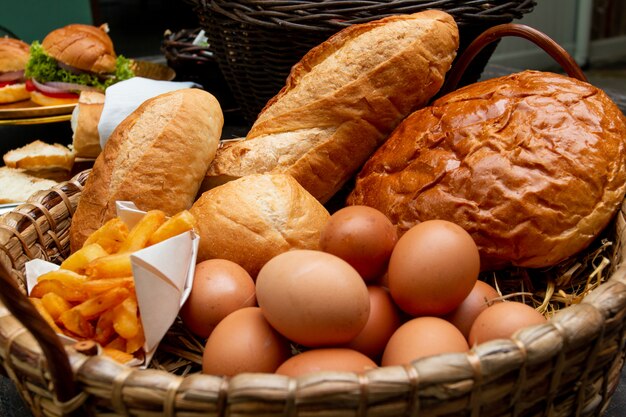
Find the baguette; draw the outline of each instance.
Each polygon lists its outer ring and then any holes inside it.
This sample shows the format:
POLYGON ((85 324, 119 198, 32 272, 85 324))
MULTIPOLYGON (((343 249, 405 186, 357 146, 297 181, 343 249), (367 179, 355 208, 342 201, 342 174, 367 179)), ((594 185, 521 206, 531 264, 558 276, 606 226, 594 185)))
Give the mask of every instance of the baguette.
POLYGON ((454 19, 446 12, 430 10, 410 15, 392 16, 368 23, 349 26, 307 53, 303 59, 293 67, 284 87, 263 109, 244 140, 227 144, 220 149, 209 169, 202 188, 205 191, 232 179, 255 173, 278 172, 290 174, 308 191, 322 203, 328 201, 358 170, 401 120, 413 111, 425 105, 439 90, 455 56, 458 45, 458 30, 454 19))
POLYGON ((170 215, 191 207, 208 166, 214 157, 218 146, 223 124, 223 115, 218 102, 210 93, 199 89, 182 89, 160 95, 147 100, 116 127, 96 161, 83 190, 70 229, 70 246, 72 251, 80 248, 87 237, 108 220, 116 215, 115 202, 119 200, 133 201, 140 210, 159 209, 170 215))
POLYGON ((73 147, 77 157, 84 158, 96 158, 101 151, 100 139, 98 129, 98 125, 104 104, 105 98, 105 94, 95 91, 82 91, 77 104, 72 113, 71 120, 71 125, 73 133, 72 138, 73 147))

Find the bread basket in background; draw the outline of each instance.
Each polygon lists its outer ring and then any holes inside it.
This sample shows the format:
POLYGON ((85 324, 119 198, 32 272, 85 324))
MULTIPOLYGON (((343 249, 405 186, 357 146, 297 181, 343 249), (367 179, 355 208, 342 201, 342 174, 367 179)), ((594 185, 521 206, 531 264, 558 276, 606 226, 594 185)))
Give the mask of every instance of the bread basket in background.
MULTIPOLYGON (((12 379, 35 415, 58 416, 207 416, 374 416, 378 417, 415 416, 596 416, 604 412, 618 383, 624 359, 626 327, 626 266, 623 261, 623 242, 626 237, 625 203, 602 238, 612 243, 604 254, 610 265, 595 279, 603 282, 578 303, 562 309, 546 323, 524 329, 511 339, 490 341, 477 346, 467 353, 444 354, 420 359, 408 365, 382 367, 359 374, 344 372, 311 374, 297 379, 273 374, 241 374, 231 378, 200 374, 190 365, 199 358, 197 348, 189 344, 163 346, 164 353, 175 359, 160 368, 136 369, 121 365, 106 357, 86 355, 71 347, 62 347, 57 337, 24 296, 24 262, 36 258, 60 262, 68 255, 70 222, 89 172, 85 171, 68 182, 34 195, 0 220, 0 273, 3 288, 0 293, 5 309, 0 305, 0 368, 12 379)), ((557 45, 534 31, 507 24, 489 29, 470 46, 450 75, 447 88, 453 89, 463 68, 481 48, 504 35, 524 36, 540 45, 565 66, 570 76, 585 77, 580 70, 557 45)), ((172 328, 172 339, 183 339, 182 334, 172 328)), ((577 255, 582 261, 590 252, 577 255)))
MULTIPOLYGON (((461 42, 458 51, 463 51, 468 44, 487 28, 512 21, 532 11, 536 2, 532 0, 436 0, 346 1, 288 1, 272 2, 261 0, 245 0, 236 2, 221 0, 185 0, 192 4, 215 52, 215 57, 247 122, 251 124, 267 101, 280 90, 292 66, 301 59, 307 51, 344 27, 357 23, 362 23, 396 14, 408 14, 434 8, 445 11, 454 17, 459 29, 461 42)), ((463 84, 477 81, 496 45, 492 44, 482 51, 472 67, 464 76, 463 84)))

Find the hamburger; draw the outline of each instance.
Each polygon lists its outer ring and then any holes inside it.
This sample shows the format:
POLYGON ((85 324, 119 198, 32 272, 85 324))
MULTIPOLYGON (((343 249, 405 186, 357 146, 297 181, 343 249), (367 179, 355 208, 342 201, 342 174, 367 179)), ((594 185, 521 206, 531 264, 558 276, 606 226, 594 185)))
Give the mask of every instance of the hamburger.
POLYGON ((21 40, 5 37, 0 38, 0 104, 6 104, 28 99, 30 95, 25 86, 24 77, 25 67, 29 58, 29 45, 21 40))
POLYGON ((81 91, 103 91, 110 85, 134 76, 129 60, 120 55, 116 55, 112 41, 108 34, 108 29, 106 25, 98 27, 82 24, 71 24, 48 33, 41 43, 34 41, 30 47, 30 58, 26 66, 26 87, 33 102, 45 106, 77 103, 81 91))

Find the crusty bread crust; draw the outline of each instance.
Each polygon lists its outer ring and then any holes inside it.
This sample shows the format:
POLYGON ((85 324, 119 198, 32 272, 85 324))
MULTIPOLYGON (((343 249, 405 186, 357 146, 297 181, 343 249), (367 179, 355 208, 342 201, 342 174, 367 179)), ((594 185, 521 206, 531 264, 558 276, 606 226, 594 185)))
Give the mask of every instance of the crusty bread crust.
POLYGON ((350 26, 311 50, 292 70, 283 89, 267 103, 245 139, 222 147, 208 171, 203 189, 207 189, 227 179, 260 172, 281 172, 290 174, 321 202, 326 202, 351 178, 400 121, 414 110, 425 105, 440 88, 455 56, 458 45, 458 31, 454 19, 444 11, 430 10, 412 15, 393 16, 368 23, 350 26))
POLYGON ((84 188, 76 211, 72 219, 70 242, 72 251, 81 247, 85 239, 105 222, 116 215, 115 202, 119 200, 133 201, 140 210, 160 209, 170 216, 192 206, 207 168, 214 157, 219 141, 223 124, 223 115, 217 99, 208 92, 194 88, 174 91, 160 95, 146 101, 118 125, 109 138, 102 152, 97 158, 84 188))
POLYGON ((30 99, 30 93, 27 91, 24 83, 18 83, 5 86, 0 88, 0 104, 6 104, 30 99))
POLYGON ((477 83, 451 93, 435 101, 432 106, 413 113, 394 132, 388 140, 368 161, 358 176, 347 204, 364 204, 381 210, 403 232, 419 222, 430 219, 444 219, 458 224, 470 233, 479 247, 482 269, 487 270, 513 265, 534 268, 553 265, 587 247, 606 226, 622 202, 626 188, 626 120, 617 106, 598 88, 569 77, 537 71, 525 72, 477 83))
POLYGON ((10 151, 3 155, 4 164, 9 167, 26 169, 31 171, 61 169, 67 171, 71 171, 75 157, 74 153, 66 146, 59 144, 49 144, 39 140, 35 140, 24 146, 10 151))
POLYGON ((21 40, 5 37, 0 37, 0 72, 7 72, 20 71, 24 70, 29 57, 29 45, 21 40))
POLYGON ((79 69, 96 73, 111 73, 115 71, 116 59, 117 58, 112 41, 108 34, 101 28, 89 25, 81 24, 71 24, 52 31, 46 36, 42 42, 42 46, 46 53, 55 59, 65 64, 79 69))
POLYGON ((79 97, 78 103, 72 114, 72 123, 73 135, 72 137, 73 147, 77 157, 88 158, 95 158, 100 154, 101 150, 100 139, 98 129, 98 125, 104 104, 105 96, 103 93, 92 91, 82 91, 79 97))
POLYGON ((190 211, 197 220, 197 228, 200 238, 198 261, 215 258, 228 259, 242 266, 252 277, 256 277, 261 267, 274 256, 291 249, 318 249, 321 232, 330 216, 327 210, 291 176, 283 174, 254 174, 230 182, 205 192, 193 205, 190 211))

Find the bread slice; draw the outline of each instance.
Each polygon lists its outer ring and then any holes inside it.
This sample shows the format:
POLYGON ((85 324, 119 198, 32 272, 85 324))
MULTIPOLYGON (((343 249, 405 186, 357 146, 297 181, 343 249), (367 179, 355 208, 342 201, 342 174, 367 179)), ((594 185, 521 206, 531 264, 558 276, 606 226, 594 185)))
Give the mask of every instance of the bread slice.
POLYGON ((9 151, 3 157, 4 162, 7 167, 25 169, 33 171, 60 169, 67 171, 71 171, 75 157, 74 152, 64 145, 58 144, 49 144, 40 140, 36 140, 20 148, 9 151))
POLYGON ((5 167, 0 167, 0 204, 11 203, 17 203, 26 201, 34 192, 41 190, 46 190, 58 184, 57 182, 52 180, 39 178, 31 175, 20 169, 5 167))

